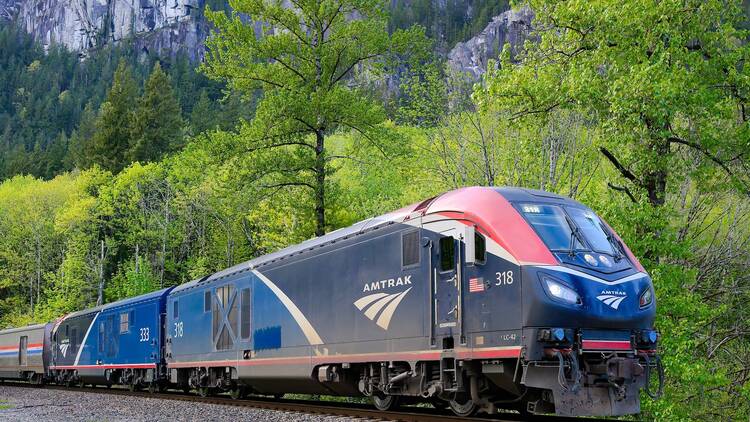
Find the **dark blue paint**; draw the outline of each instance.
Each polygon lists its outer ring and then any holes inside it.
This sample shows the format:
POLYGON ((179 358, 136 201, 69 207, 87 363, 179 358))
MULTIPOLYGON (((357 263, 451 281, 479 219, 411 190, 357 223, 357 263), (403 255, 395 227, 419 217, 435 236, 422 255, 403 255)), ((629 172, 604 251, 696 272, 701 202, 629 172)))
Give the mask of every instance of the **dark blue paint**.
POLYGON ((281 326, 274 326, 276 327, 271 327, 255 330, 254 334, 253 349, 257 351, 271 349, 276 349, 280 348, 282 343, 281 338, 281 326))

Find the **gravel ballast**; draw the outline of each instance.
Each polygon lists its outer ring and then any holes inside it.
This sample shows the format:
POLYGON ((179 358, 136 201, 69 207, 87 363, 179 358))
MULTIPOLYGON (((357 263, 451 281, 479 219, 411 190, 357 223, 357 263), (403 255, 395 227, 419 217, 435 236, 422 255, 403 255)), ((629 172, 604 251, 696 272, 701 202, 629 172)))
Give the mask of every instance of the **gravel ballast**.
POLYGON ((134 397, 86 392, 25 388, 6 385, 0 385, 0 421, 36 422, 49 421, 94 421, 98 422, 111 421, 269 421, 286 422, 309 421, 344 422, 352 419, 339 417, 326 417, 289 412, 228 406, 143 397, 134 397))

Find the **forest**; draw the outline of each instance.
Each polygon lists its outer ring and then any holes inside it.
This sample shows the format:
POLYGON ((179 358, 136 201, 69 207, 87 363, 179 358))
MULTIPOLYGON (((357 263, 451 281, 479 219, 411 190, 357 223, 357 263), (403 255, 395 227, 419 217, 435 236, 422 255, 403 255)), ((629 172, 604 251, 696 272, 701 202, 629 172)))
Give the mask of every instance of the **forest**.
POLYGON ((45 52, 17 29, 0 27, 0 182, 0 327, 50 320, 71 311, 183 283, 243 261, 462 186, 505 185, 541 189, 572 197, 595 209, 623 238, 654 279, 662 353, 667 375, 664 397, 656 402, 644 397, 643 420, 746 420, 750 415, 750 121, 750 69, 745 64, 750 55, 743 2, 736 0, 592 0, 584 2, 531 0, 526 3, 535 13, 532 38, 514 58, 506 47, 479 82, 450 70, 441 60, 429 21, 407 24, 404 10, 394 12, 378 1, 299 2, 301 9, 287 9, 263 0, 230 0, 231 11, 206 12, 214 27, 205 61, 197 66, 183 58, 133 57, 125 45, 100 51, 83 61, 60 47, 45 52), (242 16, 283 29, 258 38, 242 16))

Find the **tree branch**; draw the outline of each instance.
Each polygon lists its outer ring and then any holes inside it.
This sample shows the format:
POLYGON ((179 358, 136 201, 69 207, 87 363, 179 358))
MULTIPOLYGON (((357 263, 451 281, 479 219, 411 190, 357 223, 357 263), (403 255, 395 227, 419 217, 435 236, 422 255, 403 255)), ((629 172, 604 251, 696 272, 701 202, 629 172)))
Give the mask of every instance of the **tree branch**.
POLYGON ((261 188, 271 189, 292 186, 301 186, 310 188, 314 190, 316 189, 314 186, 308 183, 304 182, 279 182, 281 183, 277 183, 268 185, 260 185, 261 188))
POLYGON ((625 193, 631 200, 634 203, 638 203, 638 202, 632 193, 629 189, 629 188, 621 186, 617 186, 609 182, 607 184, 609 188, 613 189, 613 190, 625 193))
POLYGON ((328 86, 332 86, 335 84, 348 74, 356 65, 366 60, 379 56, 381 54, 372 54, 362 57, 358 58, 352 62, 350 66, 331 82, 328 86))
POLYGON ((682 139, 675 136, 668 137, 668 142, 684 145, 693 148, 701 153, 723 169, 725 173, 742 185, 745 194, 750 195, 750 189, 744 181, 738 178, 725 162, 712 154, 698 143, 682 139))
POLYGON ((642 187, 642 184, 636 176, 628 169, 620 163, 617 159, 609 150, 604 147, 600 147, 599 149, 602 154, 615 166, 622 176, 636 184, 642 187))

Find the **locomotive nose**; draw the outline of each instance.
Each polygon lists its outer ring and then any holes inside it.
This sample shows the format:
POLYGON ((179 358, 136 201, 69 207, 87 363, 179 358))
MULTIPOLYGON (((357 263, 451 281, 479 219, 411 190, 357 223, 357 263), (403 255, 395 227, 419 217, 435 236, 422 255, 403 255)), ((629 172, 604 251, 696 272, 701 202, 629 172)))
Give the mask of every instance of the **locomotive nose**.
POLYGON ((651 280, 644 272, 609 280, 561 267, 538 267, 528 269, 525 273, 525 306, 529 309, 528 320, 530 326, 559 326, 573 328, 650 328, 655 312, 655 302, 651 280))
POLYGON ((591 314, 604 321, 619 320, 624 319, 629 321, 638 320, 640 316, 650 317, 654 312, 654 297, 650 278, 646 275, 641 273, 623 280, 619 280, 609 283, 588 280, 583 277, 578 277, 576 284, 580 287, 591 314))

